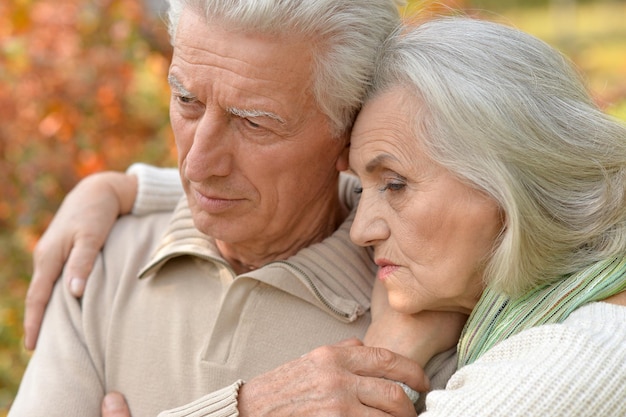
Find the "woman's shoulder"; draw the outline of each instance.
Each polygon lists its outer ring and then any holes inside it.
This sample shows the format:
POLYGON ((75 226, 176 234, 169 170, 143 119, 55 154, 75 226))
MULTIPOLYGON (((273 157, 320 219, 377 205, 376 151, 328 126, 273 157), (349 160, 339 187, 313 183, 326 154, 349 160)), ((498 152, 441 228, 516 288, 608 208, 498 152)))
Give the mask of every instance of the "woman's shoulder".
POLYGON ((429 410, 424 416, 487 415, 508 417, 534 415, 568 416, 599 415, 615 417, 626 415, 626 404, 623 400, 626 394, 626 307, 602 302, 588 304, 576 310, 563 323, 538 326, 521 332, 497 344, 476 361, 458 370, 448 382, 446 390, 431 392, 426 399, 429 410))
MULTIPOLYGON (((558 326, 580 334, 584 334, 593 339, 597 337, 609 336, 620 339, 626 339, 626 306, 605 302, 593 302, 585 305, 572 312, 566 320, 558 326)), ((626 351, 626 344, 624 348, 626 351)))
POLYGON ((557 362, 558 357, 564 358, 569 357, 574 361, 586 355, 599 356, 618 353, 626 361, 626 306, 617 305, 604 302, 592 302, 581 307, 571 313, 568 318, 561 323, 538 326, 521 332, 495 346, 484 356, 496 356, 509 354, 515 357, 519 355, 528 355, 546 360, 550 358, 557 362))

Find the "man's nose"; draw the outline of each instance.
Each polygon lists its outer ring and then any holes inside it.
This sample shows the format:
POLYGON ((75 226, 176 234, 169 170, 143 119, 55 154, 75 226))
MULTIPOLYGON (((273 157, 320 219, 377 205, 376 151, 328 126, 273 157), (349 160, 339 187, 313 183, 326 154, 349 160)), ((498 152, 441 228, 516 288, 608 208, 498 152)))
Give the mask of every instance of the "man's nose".
POLYGON ((232 131, 228 129, 228 119, 218 111, 207 110, 198 124, 194 134, 193 141, 186 158, 186 174, 188 179, 192 181, 201 181, 211 176, 218 176, 222 177, 227 176, 232 172, 234 161, 235 151, 237 140, 232 131))

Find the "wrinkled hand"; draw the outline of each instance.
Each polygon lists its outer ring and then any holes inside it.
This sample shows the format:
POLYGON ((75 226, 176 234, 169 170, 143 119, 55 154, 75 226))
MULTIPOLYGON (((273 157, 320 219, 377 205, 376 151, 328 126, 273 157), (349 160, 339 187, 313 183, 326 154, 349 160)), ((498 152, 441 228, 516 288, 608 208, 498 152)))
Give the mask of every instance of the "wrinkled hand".
POLYGON ((101 409, 102 417, 131 417, 131 415, 123 395, 117 392, 112 392, 107 394, 103 400, 101 409))
POLYGON ((301 415, 312 416, 393 416, 404 417, 415 416, 415 408, 400 386, 391 380, 402 381, 416 390, 423 391, 428 390, 428 383, 421 367, 412 361, 385 349, 364 346, 354 338, 336 345, 320 347, 305 355, 274 370, 254 378, 240 387, 238 399, 239 415, 243 417, 256 416, 270 416, 275 417, 301 415))
POLYGON ((376 282, 372 296, 372 322, 363 340, 365 345, 370 346, 382 347, 412 359, 423 367, 436 354, 449 349, 457 344, 460 334, 468 316, 462 313, 438 311, 424 311, 411 315, 395 311, 389 305, 385 288, 380 282, 376 282))
POLYGON ((34 271, 27 295, 24 321, 25 337, 24 345, 28 350, 35 348, 43 316, 55 282, 61 274, 65 263, 64 279, 70 290, 77 297, 82 296, 86 280, 101 248, 118 215, 130 212, 135 198, 137 187, 136 177, 114 172, 103 172, 86 177, 67 195, 57 213, 35 248, 33 261, 34 271))

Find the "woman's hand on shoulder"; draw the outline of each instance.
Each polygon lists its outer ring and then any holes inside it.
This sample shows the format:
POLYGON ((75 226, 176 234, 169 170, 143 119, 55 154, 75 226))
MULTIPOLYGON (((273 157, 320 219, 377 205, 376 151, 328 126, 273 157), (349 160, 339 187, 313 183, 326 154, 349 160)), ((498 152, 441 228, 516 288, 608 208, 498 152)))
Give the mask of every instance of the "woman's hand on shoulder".
POLYGON ((32 351, 35 347, 46 306, 51 296, 54 284, 63 271, 64 279, 73 295, 82 297, 86 280, 92 270, 95 260, 118 216, 131 212, 137 189, 137 178, 119 172, 102 172, 86 177, 66 196, 60 208, 36 246, 33 256, 33 274, 26 297, 24 323, 25 337, 24 346, 32 351))

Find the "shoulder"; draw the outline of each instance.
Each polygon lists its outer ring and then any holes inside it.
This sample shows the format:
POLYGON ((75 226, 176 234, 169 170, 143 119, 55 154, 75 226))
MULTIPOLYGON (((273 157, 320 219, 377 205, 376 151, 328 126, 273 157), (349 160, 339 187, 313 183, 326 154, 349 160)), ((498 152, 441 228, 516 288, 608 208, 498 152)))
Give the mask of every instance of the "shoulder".
POLYGON ((161 239, 165 233, 172 217, 173 212, 158 212, 145 215, 128 215, 120 217, 116 222, 107 240, 103 249, 103 255, 105 259, 109 258, 120 259, 141 257, 145 262, 159 244, 161 239))
POLYGON ((611 363, 617 366, 614 370, 626 376, 626 307, 595 301, 575 310, 563 323, 538 326, 520 333, 496 345, 480 359, 484 362, 500 363, 504 366, 535 366, 547 377, 561 375, 560 379, 567 375, 577 379, 575 372, 597 375, 602 369, 592 367, 611 363))
POLYGON ((172 214, 163 212, 143 216, 131 215, 122 216, 116 222, 110 232, 97 258, 88 280, 83 301, 83 311, 98 307, 107 309, 118 291, 121 282, 132 282, 138 279, 139 271, 148 263, 167 228, 172 214))
POLYGON ((485 356, 497 358, 510 356, 516 358, 526 354, 534 356, 541 352, 550 357, 556 356, 556 352, 571 355, 576 351, 578 355, 587 354, 599 355, 613 346, 625 346, 618 351, 622 355, 626 355, 626 307, 602 302, 594 302, 581 307, 575 311, 562 323, 539 326, 522 332, 497 345, 489 352, 485 356))
POLYGON ((106 339, 110 317, 111 313, 120 297, 124 299, 138 290, 139 274, 140 270, 148 263, 169 223, 171 213, 156 213, 143 216, 129 215, 123 216, 118 219, 112 229, 96 261, 93 269, 88 279, 81 305, 83 325, 86 333, 86 343, 93 349, 100 350, 106 339))
POLYGON ((592 303, 577 310, 563 323, 539 326, 520 333, 496 345, 476 362, 457 371, 449 381, 445 391, 433 392, 427 397, 427 405, 433 413, 424 416, 449 416, 462 415, 460 409, 472 415, 511 416, 543 415, 562 416, 581 416, 586 415, 621 416, 626 415, 626 403, 622 400, 626 395, 626 307, 603 303, 592 303))
POLYGON ((623 340, 626 336, 626 306, 604 302, 592 302, 576 310, 561 324, 552 326, 562 327, 576 333, 583 335, 587 335, 588 338, 602 340, 609 336, 610 339, 623 340))

